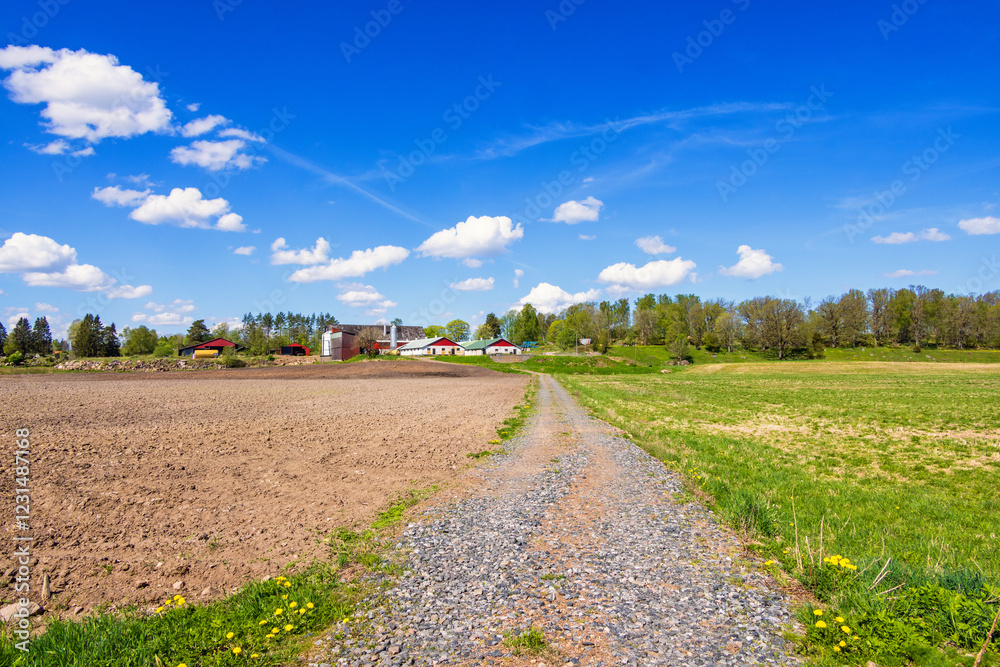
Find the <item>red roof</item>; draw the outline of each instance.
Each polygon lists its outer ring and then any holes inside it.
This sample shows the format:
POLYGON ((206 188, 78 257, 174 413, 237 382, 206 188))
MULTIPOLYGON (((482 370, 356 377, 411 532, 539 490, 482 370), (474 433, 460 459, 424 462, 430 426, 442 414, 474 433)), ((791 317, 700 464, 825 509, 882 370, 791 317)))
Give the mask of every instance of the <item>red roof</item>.
POLYGON ((198 344, 194 346, 194 349, 202 349, 212 347, 235 347, 236 344, 224 338, 218 338, 198 344))
POLYGON ((517 347, 512 344, 504 339, 502 339, 490 345, 489 347, 503 347, 507 346, 512 347, 517 347))

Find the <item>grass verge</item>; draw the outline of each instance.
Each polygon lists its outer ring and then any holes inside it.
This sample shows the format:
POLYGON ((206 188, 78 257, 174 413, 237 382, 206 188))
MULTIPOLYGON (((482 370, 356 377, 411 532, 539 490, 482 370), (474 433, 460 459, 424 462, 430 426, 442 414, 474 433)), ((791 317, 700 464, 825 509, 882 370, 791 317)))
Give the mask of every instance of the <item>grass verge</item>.
MULTIPOLYGON (((833 363, 818 361, 792 364, 751 364, 688 370, 670 375, 559 378, 593 413, 630 433, 639 445, 684 475, 688 493, 707 501, 758 550, 774 573, 795 576, 813 592, 821 606, 801 608, 801 619, 808 629, 799 647, 818 664, 863 664, 870 659, 881 665, 971 665, 1000 606, 1000 529, 996 483, 1000 469, 1000 417, 994 407, 1000 376, 988 367, 951 364, 833 363)), ((1000 636, 994 635, 985 665, 998 662, 1000 636)))

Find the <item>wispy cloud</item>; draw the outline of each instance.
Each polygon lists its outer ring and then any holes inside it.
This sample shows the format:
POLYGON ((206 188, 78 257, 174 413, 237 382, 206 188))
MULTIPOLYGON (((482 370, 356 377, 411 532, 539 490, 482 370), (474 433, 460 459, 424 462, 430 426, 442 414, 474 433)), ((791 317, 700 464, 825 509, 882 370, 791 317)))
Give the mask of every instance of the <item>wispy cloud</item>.
POLYGON ((688 121, 746 113, 763 113, 790 109, 793 105, 786 103, 757 103, 742 102, 705 106, 682 110, 665 110, 633 116, 625 119, 608 119, 601 123, 579 124, 571 121, 550 123, 542 126, 526 126, 526 133, 499 138, 476 153, 479 159, 493 159, 512 156, 527 149, 550 142, 589 136, 605 132, 610 128, 618 133, 646 125, 663 124, 678 130, 688 121))

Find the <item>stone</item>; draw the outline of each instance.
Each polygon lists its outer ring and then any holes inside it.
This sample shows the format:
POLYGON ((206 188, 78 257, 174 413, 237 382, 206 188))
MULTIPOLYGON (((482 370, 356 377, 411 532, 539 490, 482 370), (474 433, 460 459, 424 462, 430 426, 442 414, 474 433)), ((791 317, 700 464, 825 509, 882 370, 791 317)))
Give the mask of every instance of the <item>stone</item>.
MULTIPOLYGON (((15 602, 0 609, 0 622, 6 623, 12 619, 21 609, 21 605, 15 602)), ((28 616, 34 616, 45 610, 42 607, 32 601, 27 605, 28 611, 28 616)))
POLYGON ((178 591, 182 590, 185 586, 185 582, 181 580, 174 582, 172 586, 173 590, 178 591))

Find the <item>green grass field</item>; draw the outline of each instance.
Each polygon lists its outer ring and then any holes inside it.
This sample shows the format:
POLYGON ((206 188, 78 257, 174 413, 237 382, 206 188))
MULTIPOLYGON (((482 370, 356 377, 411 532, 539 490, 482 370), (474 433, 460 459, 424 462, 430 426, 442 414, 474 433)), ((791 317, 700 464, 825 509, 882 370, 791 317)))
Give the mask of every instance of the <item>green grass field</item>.
MULTIPOLYGON (((697 365, 671 374, 600 376, 560 375, 560 381, 596 414, 630 433, 638 444, 684 473, 694 492, 703 491, 724 517, 756 538, 763 555, 807 584, 822 601, 835 606, 867 630, 865 651, 857 647, 851 656, 879 656, 879 664, 894 664, 886 657, 919 654, 919 645, 955 645, 966 652, 981 645, 1000 600, 1000 417, 1000 367, 968 364, 812 361, 808 362, 697 365), (858 571, 823 562, 824 556, 846 556, 858 571), (939 601, 915 603, 913 597, 938 595, 939 601), (886 627, 883 638, 871 628, 886 627)), ((835 655, 817 636, 810 636, 807 648, 819 655, 835 655)), ((851 651, 851 644, 835 654, 842 659, 851 651)))
MULTIPOLYGON (((909 348, 827 348, 821 361, 833 362, 844 361, 932 362, 945 363, 1000 363, 1000 350, 941 350, 924 348, 920 353, 915 353, 909 348)), ((723 351, 713 353, 703 348, 697 349, 691 346, 690 350, 694 365, 701 365, 717 363, 748 363, 776 361, 774 355, 764 352, 738 349, 730 353, 723 351)), ((625 359, 648 365, 662 365, 670 361, 670 355, 663 346, 617 346, 609 349, 608 357, 625 359)), ((791 361, 810 361, 792 359, 791 361)))

